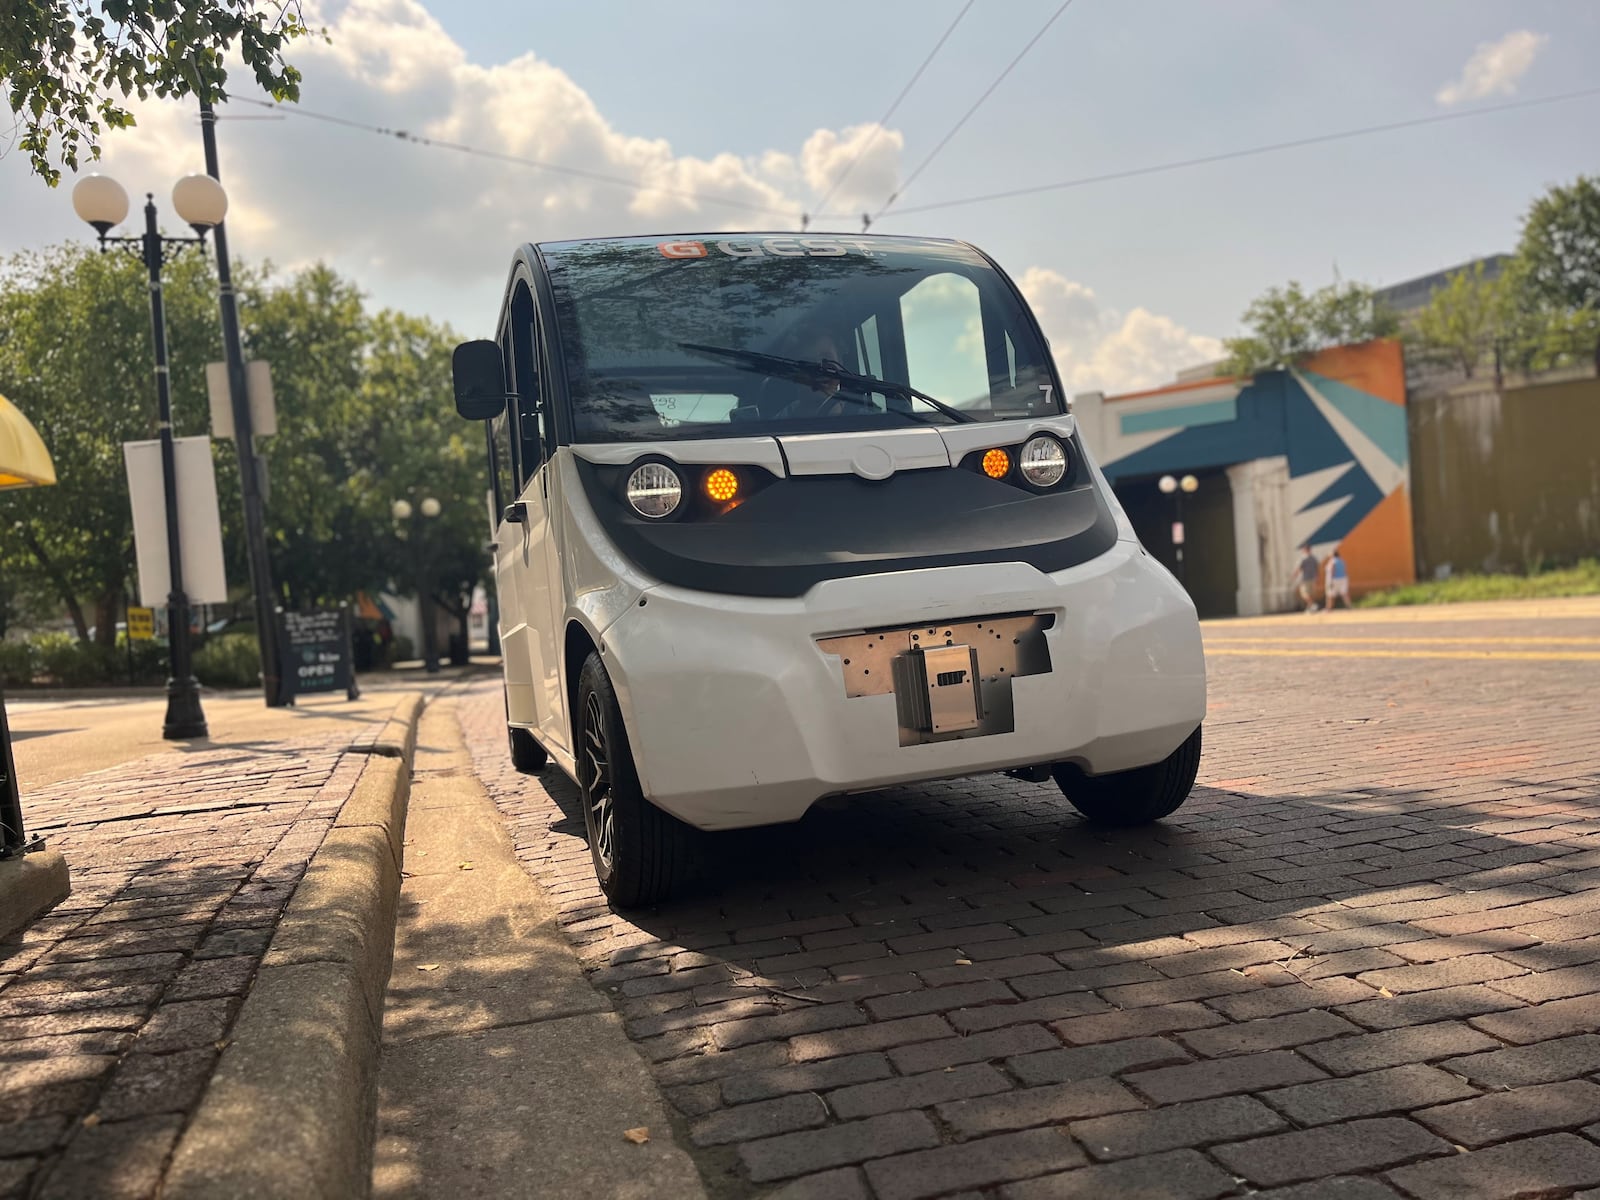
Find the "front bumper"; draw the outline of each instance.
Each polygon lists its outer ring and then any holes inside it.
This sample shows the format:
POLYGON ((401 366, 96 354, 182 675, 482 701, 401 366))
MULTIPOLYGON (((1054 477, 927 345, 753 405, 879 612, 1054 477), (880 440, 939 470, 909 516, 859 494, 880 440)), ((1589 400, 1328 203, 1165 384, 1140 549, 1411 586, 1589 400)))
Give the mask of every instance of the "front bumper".
POLYGON ((1083 565, 1050 575, 1020 563, 940 568, 829 580, 793 600, 735 597, 658 585, 607 630, 600 650, 618 693, 643 789, 655 804, 700 829, 723 829, 794 821, 823 796, 1049 762, 1072 761, 1095 775, 1145 765, 1170 754, 1204 718, 1206 702, 1203 651, 1193 604, 1175 580, 1134 543, 1119 540, 1110 551, 1083 565), (818 647, 818 639, 888 626, 956 621, 1024 611, 1054 615, 1047 639, 1051 671, 1013 679, 1014 731, 918 745, 901 745, 894 695, 847 696, 841 660, 818 647))

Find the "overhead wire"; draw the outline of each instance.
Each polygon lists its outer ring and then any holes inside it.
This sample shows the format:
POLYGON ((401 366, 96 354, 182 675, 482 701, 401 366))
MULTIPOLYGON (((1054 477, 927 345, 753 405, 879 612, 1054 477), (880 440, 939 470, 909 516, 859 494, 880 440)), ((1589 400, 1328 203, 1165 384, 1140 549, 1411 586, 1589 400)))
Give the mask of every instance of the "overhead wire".
POLYGON ((825 211, 828 203, 879 137, 901 104, 974 4, 975 0, 967 0, 874 127, 871 133, 816 205, 819 210, 825 211))
POLYGON ((700 203, 723 205, 765 214, 788 214, 788 210, 759 203, 646 183, 633 179, 425 136, 408 131, 307 109, 299 105, 245 97, 230 97, 230 101, 271 109, 325 123, 394 138, 419 145, 445 149, 471 156, 563 174, 636 191, 652 191, 700 203))
POLYGON ((1075 0, 1064 0, 1010 62, 980 95, 875 213, 862 217, 864 229, 883 215, 923 172, 1023 59, 1072 4, 1075 0))
MULTIPOLYGON (((893 215, 903 216, 1077 188, 1386 133, 1573 101, 1600 95, 1600 86, 1466 110, 1370 125, 1228 151, 969 196, 899 208, 893 215)), ((232 101, 304 116, 314 120, 474 156, 587 179, 635 191, 658 191, 698 202, 720 204, 759 213, 788 215, 788 210, 728 197, 709 196, 684 189, 664 188, 621 177, 418 135, 405 131, 289 105, 245 97, 231 97, 232 101)), ((852 214, 818 214, 813 220, 847 220, 852 214)))
MULTIPOLYGON (((1483 107, 1461 112, 1432 115, 1271 143, 1258 146, 1080 177, 1057 182, 1010 189, 897 209, 894 215, 903 216, 955 207, 1063 190, 1166 172, 1417 127, 1469 119, 1503 112, 1565 102, 1600 95, 1600 86, 1576 91, 1483 107)), ((846 219, 850 214, 830 214, 818 219, 846 219)))

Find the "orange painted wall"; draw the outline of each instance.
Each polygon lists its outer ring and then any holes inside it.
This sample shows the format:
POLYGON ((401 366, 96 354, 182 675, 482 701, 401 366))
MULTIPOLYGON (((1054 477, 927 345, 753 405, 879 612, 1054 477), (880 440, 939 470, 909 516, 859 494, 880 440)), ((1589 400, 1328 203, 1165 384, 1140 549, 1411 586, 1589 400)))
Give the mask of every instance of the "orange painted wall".
POLYGON ((1308 370, 1339 381, 1400 406, 1406 403, 1405 374, 1403 348, 1398 339, 1379 339, 1368 342, 1325 349, 1311 356, 1303 365, 1308 370))

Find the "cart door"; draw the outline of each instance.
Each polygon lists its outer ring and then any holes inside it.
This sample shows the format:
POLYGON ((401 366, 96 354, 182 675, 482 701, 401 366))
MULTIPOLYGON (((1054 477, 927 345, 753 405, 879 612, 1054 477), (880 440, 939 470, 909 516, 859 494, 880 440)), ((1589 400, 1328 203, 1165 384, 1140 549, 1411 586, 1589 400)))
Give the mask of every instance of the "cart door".
MULTIPOLYGON (((523 570, 523 526, 505 518, 505 506, 494 514, 494 571, 498 610, 498 626, 506 690, 508 723, 536 728, 538 724, 530 632, 522 603, 520 581, 523 570)), ((509 411, 491 422, 491 437, 494 449, 497 499, 508 506, 518 490, 516 457, 512 446, 516 439, 514 413, 509 411)))
POLYGON ((539 740, 545 745, 569 749, 560 676, 562 640, 559 617, 564 608, 559 561, 550 509, 549 458, 554 448, 549 406, 541 402, 541 360, 534 308, 526 283, 518 282, 510 308, 511 362, 516 399, 513 406, 518 433, 516 442, 518 498, 522 522, 496 553, 510 552, 525 646, 521 656, 528 666, 533 716, 539 740))

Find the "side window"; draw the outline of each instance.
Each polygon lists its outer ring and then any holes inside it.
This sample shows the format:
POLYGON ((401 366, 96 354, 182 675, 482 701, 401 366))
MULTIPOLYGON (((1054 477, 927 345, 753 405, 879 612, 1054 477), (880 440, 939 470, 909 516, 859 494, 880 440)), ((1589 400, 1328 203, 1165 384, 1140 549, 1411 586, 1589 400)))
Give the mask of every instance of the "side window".
POLYGON ((879 336, 877 315, 873 315, 855 329, 855 338, 858 370, 883 379, 883 359, 879 336))
POLYGON ((550 402, 548 393, 552 378, 549 368, 550 348, 547 341, 548 331, 541 319, 536 326, 536 334, 538 353, 538 429, 544 453, 547 457, 554 452, 557 442, 554 420, 554 407, 550 402))
POLYGON ((511 457, 511 441, 508 415, 503 413, 488 424, 488 434, 491 474, 491 485, 494 499, 495 527, 499 522, 499 515, 513 497, 509 484, 515 474, 511 457))
POLYGON ((510 365, 516 397, 514 413, 519 490, 527 485, 542 464, 541 442, 538 429, 539 385, 534 306, 531 295, 525 283, 518 283, 510 307, 509 331, 511 342, 510 365))
POLYGON ((901 296, 899 303, 909 384, 954 406, 988 408, 990 395, 990 377, 981 300, 978 287, 972 280, 952 272, 929 276, 901 296))

